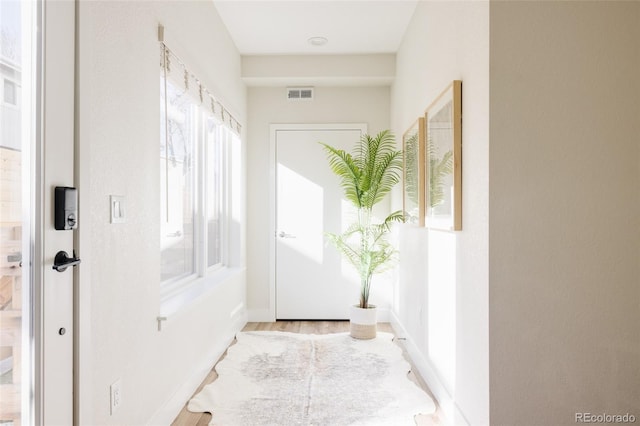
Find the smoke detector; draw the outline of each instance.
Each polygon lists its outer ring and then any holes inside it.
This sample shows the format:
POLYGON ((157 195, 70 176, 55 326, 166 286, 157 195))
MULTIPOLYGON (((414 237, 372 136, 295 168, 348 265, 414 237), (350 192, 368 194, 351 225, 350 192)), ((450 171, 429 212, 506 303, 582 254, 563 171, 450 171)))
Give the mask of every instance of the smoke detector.
POLYGON ((322 46, 326 44, 327 44, 328 40, 326 37, 318 36, 313 36, 315 37, 311 37, 306 41, 313 46, 322 46))

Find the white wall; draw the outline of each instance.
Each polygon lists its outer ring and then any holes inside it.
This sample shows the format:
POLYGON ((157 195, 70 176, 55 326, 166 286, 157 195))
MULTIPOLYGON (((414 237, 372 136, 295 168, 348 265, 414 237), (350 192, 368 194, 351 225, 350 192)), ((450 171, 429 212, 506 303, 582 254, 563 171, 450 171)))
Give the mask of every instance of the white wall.
POLYGON ((177 413, 175 403, 184 403, 189 396, 189 384, 197 383, 225 348, 236 330, 243 325, 242 313, 231 319, 231 312, 245 302, 245 280, 243 272, 209 291, 186 310, 171 316, 159 332, 156 319, 160 312, 159 285, 160 270, 159 235, 160 230, 158 149, 159 139, 159 74, 160 52, 156 28, 161 22, 177 46, 173 48, 210 90, 224 102, 241 122, 246 123, 246 91, 240 76, 240 58, 211 2, 165 1, 143 2, 83 1, 79 3, 78 128, 78 164, 80 195, 80 231, 79 254, 83 259, 78 289, 80 317, 78 321, 80 363, 79 392, 80 403, 79 422, 92 425, 115 424, 141 425, 152 421, 167 425, 177 413), (109 194, 125 196, 126 224, 109 224, 109 194), (122 379, 122 405, 113 416, 109 416, 109 384, 122 379))
POLYGON ((640 2, 491 2, 490 236, 490 309, 491 419, 493 424, 575 424, 575 412, 640 415, 640 86, 637 74, 640 67, 640 2))
MULTIPOLYGON (((489 118, 489 2, 420 2, 397 54, 396 81, 392 90, 392 127, 400 135, 418 118, 441 91, 455 79, 463 80, 463 230, 455 233, 429 230, 404 226, 400 234, 401 263, 399 284, 394 305, 396 326, 407 334, 407 343, 414 358, 446 412, 455 423, 487 424, 489 420, 488 300, 488 264, 489 118)), ((396 196, 396 204, 400 205, 402 197, 396 196)))
MULTIPOLYGON (((269 281, 269 252, 271 239, 269 217, 269 181, 270 173, 269 152, 270 124, 281 123, 368 123, 368 132, 374 134, 389 127, 389 87, 328 87, 322 86, 315 88, 313 101, 295 102, 286 100, 286 87, 250 87, 248 91, 248 121, 250 125, 248 130, 247 177, 247 231, 250 236, 247 252, 247 262, 249 266, 247 273, 247 296, 250 318, 260 320, 270 320, 266 315, 270 306, 269 281)), ((388 286, 372 289, 372 301, 379 296, 383 305, 388 305, 391 298, 390 290, 388 286)), ((326 161, 323 157, 318 161, 326 161)))

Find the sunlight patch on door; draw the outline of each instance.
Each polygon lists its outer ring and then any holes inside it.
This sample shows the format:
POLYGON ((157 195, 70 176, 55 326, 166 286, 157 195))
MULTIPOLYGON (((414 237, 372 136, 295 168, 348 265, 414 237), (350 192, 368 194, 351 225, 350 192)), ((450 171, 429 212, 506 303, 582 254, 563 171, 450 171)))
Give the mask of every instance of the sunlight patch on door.
POLYGON ((323 264, 324 238, 324 191, 322 187, 280 163, 277 167, 278 180, 277 232, 278 241, 319 264, 323 264))

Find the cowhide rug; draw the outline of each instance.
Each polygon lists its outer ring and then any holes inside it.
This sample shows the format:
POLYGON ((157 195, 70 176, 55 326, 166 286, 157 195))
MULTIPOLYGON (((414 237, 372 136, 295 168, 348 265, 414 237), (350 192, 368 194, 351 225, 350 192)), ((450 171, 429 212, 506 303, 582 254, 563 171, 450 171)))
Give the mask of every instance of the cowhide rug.
POLYGON ((407 377, 410 367, 403 357, 400 348, 392 342, 393 335, 380 332, 374 340, 355 340, 346 333, 322 335, 311 335, 281 332, 255 332, 242 332, 237 335, 237 343, 229 348, 227 356, 215 367, 219 377, 189 401, 188 409, 193 412, 212 412, 211 425, 228 426, 272 425, 276 426, 299 425, 337 426, 346 425, 416 425, 416 415, 434 413, 435 405, 431 398, 407 377))

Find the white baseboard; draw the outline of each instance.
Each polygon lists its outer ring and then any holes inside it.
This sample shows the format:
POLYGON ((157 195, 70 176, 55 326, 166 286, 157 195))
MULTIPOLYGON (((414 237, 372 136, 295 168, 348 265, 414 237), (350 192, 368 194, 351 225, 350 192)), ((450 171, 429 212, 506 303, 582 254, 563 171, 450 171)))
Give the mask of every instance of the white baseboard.
POLYGON ((390 322, 396 334, 399 338, 404 340, 404 345, 408 355, 437 401, 445 417, 443 420, 445 425, 454 425, 469 426, 469 423, 457 405, 454 397, 450 393, 436 372, 435 368, 425 355, 420 350, 402 324, 395 312, 389 310, 390 322))
POLYGON ((176 418, 184 406, 185 402, 189 400, 194 393, 210 372, 212 367, 222 356, 234 339, 237 333, 246 325, 248 317, 246 311, 237 312, 231 326, 226 334, 211 350, 209 354, 200 365, 193 369, 193 373, 168 401, 155 413, 147 425, 170 425, 176 418))
MULTIPOLYGON (((274 322, 275 318, 269 309, 256 309, 252 310, 248 310, 248 322, 274 322)), ((378 322, 390 322, 390 309, 386 308, 379 308, 377 316, 378 322)))

